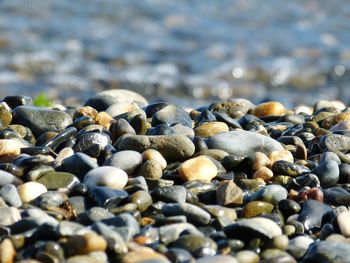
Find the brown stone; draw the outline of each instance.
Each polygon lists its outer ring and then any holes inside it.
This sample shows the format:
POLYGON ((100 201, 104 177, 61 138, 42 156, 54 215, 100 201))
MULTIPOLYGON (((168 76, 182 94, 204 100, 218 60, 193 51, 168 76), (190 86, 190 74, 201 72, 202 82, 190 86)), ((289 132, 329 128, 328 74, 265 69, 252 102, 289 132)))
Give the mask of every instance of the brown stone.
POLYGON ((0 263, 13 263, 16 255, 16 251, 14 247, 12 242, 8 239, 4 239, 0 244, 0 263))
POLYGON ((258 216, 265 213, 269 213, 274 209, 274 205, 271 204, 271 203, 263 201, 252 201, 248 203, 247 203, 244 208, 243 211, 243 215, 245 218, 249 218, 258 216))
POLYGON ((273 116, 277 116, 284 115, 285 113, 285 109, 283 105, 279 102, 273 101, 268 102, 262 103, 256 106, 255 107, 252 111, 253 115, 257 116, 258 117, 273 116))
POLYGON ((193 158, 189 159, 180 165, 178 172, 185 181, 202 180, 210 182, 217 174, 218 170, 215 164, 207 157, 203 156, 193 158))
POLYGON ((265 167, 269 165, 270 164, 270 160, 268 156, 265 154, 261 152, 257 152, 253 154, 252 159, 252 170, 255 171, 261 168, 261 167, 265 167))
POLYGON ((219 205, 238 205, 243 203, 243 193, 242 189, 235 184, 232 180, 225 180, 227 181, 222 181, 218 187, 216 193, 217 201, 219 205))
POLYGON ((103 112, 99 112, 95 118, 96 124, 98 124, 102 126, 108 130, 109 130, 111 124, 114 119, 107 113, 102 111, 103 112))
POLYGON ((77 118, 84 116, 87 116, 92 118, 95 119, 95 118, 98 113, 99 112, 95 109, 89 106, 85 106, 78 108, 74 114, 74 119, 77 118))
POLYGON ((265 167, 260 167, 258 170, 257 169, 253 175, 253 178, 260 178, 264 180, 265 182, 269 182, 273 177, 273 173, 269 168, 265 167))
POLYGON ((170 261, 163 255, 146 246, 141 246, 135 243, 129 243, 129 251, 124 257, 121 262, 122 263, 140 263, 149 262, 166 263, 170 263, 170 261))
POLYGON ((201 124, 201 125, 194 129, 195 135, 198 136, 206 138, 223 132, 228 132, 229 130, 229 128, 227 124, 223 122, 208 122, 201 124))
POLYGON ((83 235, 76 235, 70 236, 65 244, 66 251, 69 256, 75 255, 86 254, 96 251, 102 251, 106 250, 107 246, 107 243, 105 239, 99 235, 92 233, 87 233, 83 235))

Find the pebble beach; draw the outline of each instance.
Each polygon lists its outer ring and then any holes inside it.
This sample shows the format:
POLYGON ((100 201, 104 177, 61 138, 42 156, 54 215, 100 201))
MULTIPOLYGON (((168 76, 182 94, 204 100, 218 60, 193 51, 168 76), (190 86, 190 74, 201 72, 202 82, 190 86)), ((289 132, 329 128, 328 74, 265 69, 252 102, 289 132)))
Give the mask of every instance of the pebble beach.
POLYGON ((313 104, 289 108, 276 100, 257 104, 242 98, 232 98, 194 108, 186 108, 166 102, 149 103, 141 94, 127 90, 107 90, 90 97, 80 107, 57 104, 47 107, 34 106, 32 98, 20 95, 3 97, 0 104, 0 262, 116 262, 131 263, 202 262, 244 263, 267 262, 349 262, 350 212, 347 208, 350 204, 350 109, 344 102, 320 100, 313 104))

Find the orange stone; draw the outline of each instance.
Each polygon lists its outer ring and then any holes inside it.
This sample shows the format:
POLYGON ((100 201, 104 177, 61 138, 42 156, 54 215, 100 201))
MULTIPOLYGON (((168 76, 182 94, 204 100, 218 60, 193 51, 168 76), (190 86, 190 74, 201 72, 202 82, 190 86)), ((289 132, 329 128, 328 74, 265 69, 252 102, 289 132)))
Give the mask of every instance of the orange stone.
POLYGON ((252 112, 252 114, 258 117, 273 116, 278 116, 283 115, 285 114, 285 110, 284 105, 279 102, 273 101, 268 102, 262 103, 256 106, 255 107, 252 112))
POLYGON ((210 182, 213 178, 217 175, 218 171, 216 166, 208 157, 204 156, 200 156, 198 157, 192 158, 186 161, 180 165, 179 170, 178 170, 180 175, 185 181, 202 180, 210 182))

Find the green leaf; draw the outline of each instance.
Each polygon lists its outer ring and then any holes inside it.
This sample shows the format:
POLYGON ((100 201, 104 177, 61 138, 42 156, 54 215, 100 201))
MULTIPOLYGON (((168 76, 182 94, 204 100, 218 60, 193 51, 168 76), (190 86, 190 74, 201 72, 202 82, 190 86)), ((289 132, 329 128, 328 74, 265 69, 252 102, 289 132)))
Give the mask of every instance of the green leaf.
POLYGON ((40 94, 35 97, 33 103, 35 106, 42 107, 48 107, 53 105, 53 100, 48 97, 44 92, 41 92, 40 94))

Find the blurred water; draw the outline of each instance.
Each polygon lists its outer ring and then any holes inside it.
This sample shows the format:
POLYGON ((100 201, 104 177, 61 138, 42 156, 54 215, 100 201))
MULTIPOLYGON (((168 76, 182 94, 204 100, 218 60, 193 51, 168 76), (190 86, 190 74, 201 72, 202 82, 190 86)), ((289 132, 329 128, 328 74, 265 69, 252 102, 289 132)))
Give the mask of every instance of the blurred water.
POLYGON ((141 92, 151 100, 164 99, 191 106, 196 97, 196 104, 232 97, 247 97, 256 102, 266 99, 277 99, 289 104, 310 103, 319 98, 341 98, 348 102, 350 98, 349 82, 350 50, 350 7, 347 0, 328 1, 280 0, 179 0, 175 1, 155 0, 101 0, 97 1, 77 0, 0 0, 0 97, 11 94, 27 94, 33 96, 44 90, 53 98, 69 103, 81 102, 96 92, 108 88, 128 88, 141 92))

